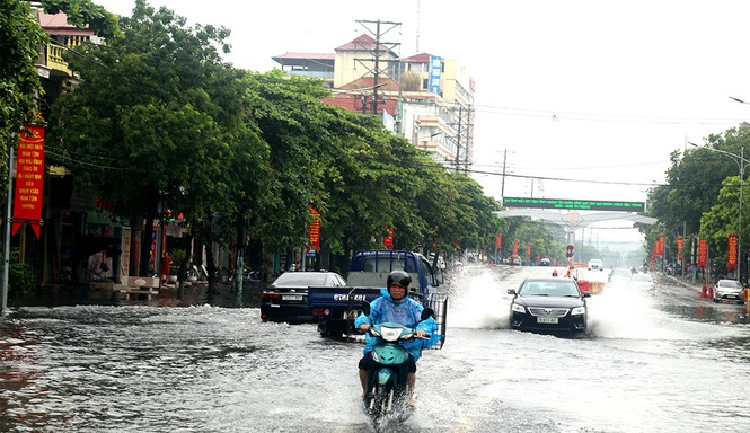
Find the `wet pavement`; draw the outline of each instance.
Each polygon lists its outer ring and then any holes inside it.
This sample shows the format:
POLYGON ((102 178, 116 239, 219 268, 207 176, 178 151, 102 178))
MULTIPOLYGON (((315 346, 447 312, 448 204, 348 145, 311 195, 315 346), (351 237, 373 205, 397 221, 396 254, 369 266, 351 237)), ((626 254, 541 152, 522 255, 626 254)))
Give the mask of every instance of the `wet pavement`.
MULTIPOLYGON (((448 321, 449 331, 443 350, 426 352, 418 364, 417 411, 406 423, 393 425, 389 432, 743 432, 750 428, 750 322, 747 305, 717 304, 699 297, 695 287, 686 287, 666 278, 658 279, 655 293, 642 292, 624 284, 611 284, 588 301, 591 317, 589 335, 581 339, 522 333, 508 329, 509 288, 515 288, 524 277, 549 271, 538 268, 468 268, 452 282, 448 321)), ((81 306, 50 308, 22 308, 0 323, 0 432, 369 432, 368 420, 359 410, 356 368, 363 346, 323 340, 312 325, 293 326, 261 322, 258 308, 225 308, 200 305, 184 308, 81 306)))

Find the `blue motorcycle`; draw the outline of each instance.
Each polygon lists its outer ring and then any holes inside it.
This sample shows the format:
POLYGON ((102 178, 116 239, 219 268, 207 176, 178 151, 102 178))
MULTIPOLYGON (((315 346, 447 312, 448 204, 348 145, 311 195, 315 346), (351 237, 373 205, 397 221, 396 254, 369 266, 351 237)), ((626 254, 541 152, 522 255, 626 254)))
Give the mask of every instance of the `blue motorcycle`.
MULTIPOLYGON (((367 387, 369 391, 363 402, 364 408, 369 416, 376 433, 380 433, 390 419, 397 419, 401 422, 405 421, 411 413, 407 405, 407 392, 408 356, 407 350, 398 342, 403 341, 410 341, 416 338, 416 330, 396 323, 386 322, 370 327, 369 334, 379 339, 370 353, 373 358, 374 362, 368 372, 367 387)), ((434 315, 433 309, 427 308, 422 311, 422 321, 434 315)), ((365 311, 365 315, 369 315, 369 311, 365 311)), ((424 335, 428 340, 430 335, 424 335)))

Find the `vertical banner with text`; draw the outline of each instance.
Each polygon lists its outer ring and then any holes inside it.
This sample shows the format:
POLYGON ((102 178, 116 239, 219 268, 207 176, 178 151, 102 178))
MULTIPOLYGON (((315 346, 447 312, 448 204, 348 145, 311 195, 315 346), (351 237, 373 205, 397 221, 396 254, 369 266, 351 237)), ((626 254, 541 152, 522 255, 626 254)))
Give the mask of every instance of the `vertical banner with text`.
POLYGON ((727 241, 727 253, 726 266, 727 272, 733 272, 736 268, 737 264, 738 242, 738 236, 734 235, 729 235, 727 241))
POLYGON ((663 257, 665 254, 665 238, 664 236, 660 236, 659 241, 659 252, 658 254, 663 257))
POLYGON ((531 258, 531 244, 527 244, 527 258, 531 258))
POLYGON ((395 230, 395 228, 390 228, 389 231, 389 236, 384 238, 383 237, 382 245, 387 248, 392 250, 394 246, 395 230))
POLYGON ((705 239, 699 239, 698 250, 698 266, 704 267, 706 266, 707 256, 707 243, 705 239))
POLYGON ((684 244, 683 238, 680 235, 677 240, 678 259, 682 264, 682 252, 684 244))
POLYGON ((513 255, 516 256, 518 255, 519 246, 519 242, 517 239, 513 241, 513 255))
POLYGON ((24 222, 30 222, 37 239, 40 235, 40 226, 43 197, 44 171, 44 125, 25 125, 24 130, 19 136, 17 158, 17 169, 12 230, 12 234, 15 234, 24 222))
POLYGON ((495 248, 498 249, 502 249, 502 235, 501 233, 497 233, 496 237, 496 241, 495 248))
POLYGON ((320 215, 316 209, 310 204, 309 209, 310 214, 313 215, 313 220, 309 223, 308 228, 308 247, 309 247, 317 251, 319 248, 320 242, 320 215))

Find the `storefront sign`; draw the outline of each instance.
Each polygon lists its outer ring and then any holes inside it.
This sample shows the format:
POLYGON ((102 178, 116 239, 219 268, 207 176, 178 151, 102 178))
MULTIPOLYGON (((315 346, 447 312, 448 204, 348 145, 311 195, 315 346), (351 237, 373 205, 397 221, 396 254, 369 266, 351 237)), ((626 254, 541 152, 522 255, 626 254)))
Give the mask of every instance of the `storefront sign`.
POLYGON ((19 136, 17 158, 17 171, 12 229, 12 234, 15 234, 24 222, 30 222, 37 239, 40 235, 40 227, 43 196, 44 172, 44 126, 38 125, 26 125, 23 132, 19 136))

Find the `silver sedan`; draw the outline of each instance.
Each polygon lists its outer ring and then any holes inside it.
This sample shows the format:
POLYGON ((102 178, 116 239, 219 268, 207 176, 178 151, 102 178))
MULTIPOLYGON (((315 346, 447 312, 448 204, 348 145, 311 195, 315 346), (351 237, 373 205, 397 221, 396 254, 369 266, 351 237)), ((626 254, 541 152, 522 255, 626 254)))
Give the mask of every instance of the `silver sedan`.
POLYGON ((713 296, 713 302, 720 302, 725 300, 738 302, 740 304, 744 304, 744 288, 739 282, 732 280, 720 280, 714 285, 713 296))

